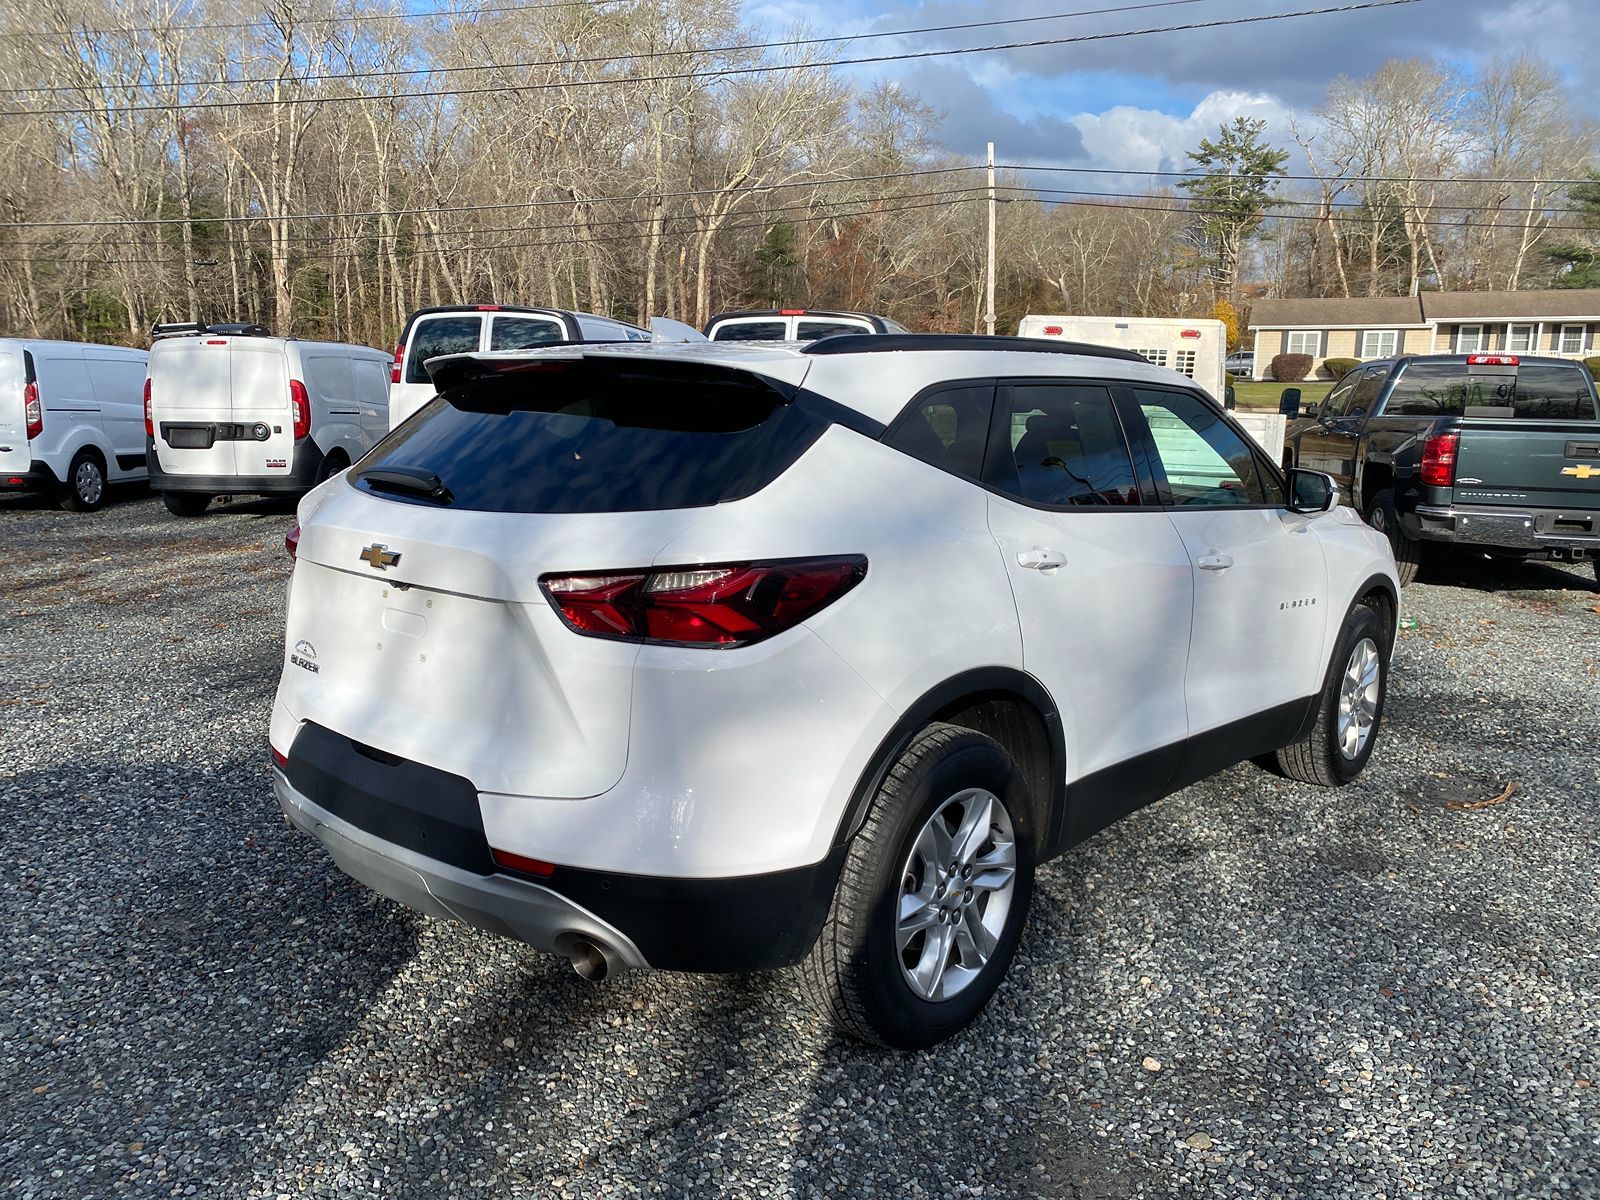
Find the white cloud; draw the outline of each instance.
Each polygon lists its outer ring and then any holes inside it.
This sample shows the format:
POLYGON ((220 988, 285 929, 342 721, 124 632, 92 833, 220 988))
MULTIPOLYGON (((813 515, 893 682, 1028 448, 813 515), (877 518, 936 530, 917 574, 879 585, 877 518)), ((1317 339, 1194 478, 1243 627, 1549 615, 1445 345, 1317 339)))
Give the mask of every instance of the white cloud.
POLYGON ((1195 148, 1203 137, 1216 135, 1219 126, 1241 116, 1267 120, 1266 138, 1279 146, 1289 144, 1289 120, 1294 112, 1272 96, 1219 89, 1202 98, 1186 117, 1132 106, 1117 106, 1099 113, 1081 113, 1068 119, 1081 133, 1085 151, 1092 165, 1113 165, 1129 170, 1173 170, 1187 167, 1186 152, 1195 148))

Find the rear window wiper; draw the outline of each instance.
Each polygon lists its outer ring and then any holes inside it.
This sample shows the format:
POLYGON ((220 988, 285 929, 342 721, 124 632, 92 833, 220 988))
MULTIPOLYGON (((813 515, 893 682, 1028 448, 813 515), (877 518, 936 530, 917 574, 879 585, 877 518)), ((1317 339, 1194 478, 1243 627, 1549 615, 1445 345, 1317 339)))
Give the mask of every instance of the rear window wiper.
POLYGON ((396 492, 419 497, 441 505, 448 505, 454 500, 453 495, 436 474, 423 468, 402 466, 371 467, 361 472, 360 480, 374 490, 396 492))

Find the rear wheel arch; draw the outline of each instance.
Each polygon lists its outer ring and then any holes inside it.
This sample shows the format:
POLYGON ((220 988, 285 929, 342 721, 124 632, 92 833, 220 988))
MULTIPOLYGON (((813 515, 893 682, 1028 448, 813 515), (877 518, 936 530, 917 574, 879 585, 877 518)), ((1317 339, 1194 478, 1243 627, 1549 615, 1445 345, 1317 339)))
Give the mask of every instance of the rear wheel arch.
POLYGON ((1007 752, 1028 784, 1042 861, 1058 842, 1058 826, 1065 812, 1065 741, 1059 712, 1047 690, 1036 678, 1014 667, 986 667, 961 673, 932 689, 907 708, 860 775, 835 835, 834 846, 849 842, 859 830, 888 770, 928 724, 939 723, 971 729, 990 737, 1007 752))
POLYGON ((1362 468, 1358 499, 1360 511, 1364 518, 1375 498, 1381 491, 1394 488, 1394 472, 1392 463, 1381 461, 1370 461, 1362 468))

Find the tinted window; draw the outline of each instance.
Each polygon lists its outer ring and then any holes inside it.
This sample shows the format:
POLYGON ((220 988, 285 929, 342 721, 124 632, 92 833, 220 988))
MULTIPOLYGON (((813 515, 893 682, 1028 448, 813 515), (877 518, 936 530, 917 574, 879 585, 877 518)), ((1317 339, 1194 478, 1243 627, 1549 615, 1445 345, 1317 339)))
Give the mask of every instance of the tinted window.
POLYGON ((784 340, 788 338, 787 323, 781 319, 772 321, 738 322, 720 325, 713 331, 712 340, 719 341, 747 341, 784 340))
POLYGON ((1324 415, 1330 416, 1338 414, 1344 410, 1348 403, 1361 374, 1360 370, 1353 370, 1345 375, 1333 388, 1325 399, 1325 408, 1324 415))
POLYGON ((992 487, 1030 503, 1054 507, 1077 506, 1134 505, 1140 502, 1127 446, 1107 388, 1095 386, 1053 384, 1001 387, 998 394, 1008 441, 991 453, 985 479, 992 487))
POLYGON ((1511 374, 1494 374, 1482 369, 1473 374, 1465 363, 1433 363, 1413 363, 1405 367, 1392 389, 1385 410, 1387 414, 1424 416, 1457 415, 1550 420, 1593 420, 1597 415, 1585 367, 1576 363, 1524 363, 1511 374))
POLYGON ((494 319, 491 326, 490 350, 509 350, 529 348, 564 341, 563 329, 556 323, 545 319, 501 316, 494 319))
POLYGON ((430 317, 418 322, 413 332, 404 382, 426 384, 431 381, 425 369, 426 360, 443 355, 472 352, 479 350, 482 318, 477 316, 430 317))
POLYGON ((870 326, 861 323, 817 320, 802 320, 797 323, 796 340, 808 341, 835 334, 859 334, 872 332, 870 326))
POLYGON ((608 512, 698 507, 746 496, 771 481, 813 442, 824 424, 787 402, 769 387, 745 374, 672 364, 539 362, 462 385, 435 399, 380 443, 353 475, 355 485, 395 501, 428 503, 390 485, 365 479, 376 468, 413 468, 432 473, 450 494, 449 507, 494 512, 608 512))
POLYGON ((923 398, 910 408, 887 440, 896 449, 953 474, 976 481, 980 475, 992 412, 993 388, 985 386, 945 390, 923 398))
POLYGON ((1341 415, 1349 417, 1359 417, 1372 411, 1388 373, 1385 369, 1364 369, 1341 410, 1341 415))
POLYGON ((1265 472, 1244 436, 1232 429, 1212 407, 1191 394, 1135 389, 1135 393, 1152 434, 1160 466, 1164 471, 1174 504, 1211 507, 1284 503, 1282 488, 1265 472))

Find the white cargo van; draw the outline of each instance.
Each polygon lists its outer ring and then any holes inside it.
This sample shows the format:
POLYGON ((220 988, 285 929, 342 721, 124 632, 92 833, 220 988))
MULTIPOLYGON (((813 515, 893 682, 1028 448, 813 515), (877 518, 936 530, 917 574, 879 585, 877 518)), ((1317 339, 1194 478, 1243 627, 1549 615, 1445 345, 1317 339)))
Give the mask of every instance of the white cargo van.
POLYGON ((368 347, 267 336, 259 327, 184 326, 158 326, 150 353, 145 415, 150 481, 174 515, 197 516, 215 495, 299 495, 353 462, 388 432, 388 354, 368 347))
POLYGON ((1220 402, 1225 399, 1226 387, 1224 364, 1227 349, 1225 327, 1221 321, 1211 319, 1028 315, 1019 322, 1018 336, 1077 341, 1136 351, 1155 365, 1174 369, 1194 380, 1220 402))
POLYGON ((490 304, 472 304, 420 309, 409 315, 395 350, 390 373, 389 428, 397 427, 436 395, 425 366, 427 360, 445 355, 481 351, 527 349, 551 343, 652 341, 652 333, 642 328, 613 318, 565 310, 490 304))
POLYGON ((0 490, 56 493, 65 509, 88 512, 104 504, 109 483, 142 480, 147 472, 141 432, 141 399, 147 359, 146 351, 105 345, 44 340, 0 339, 0 490))

